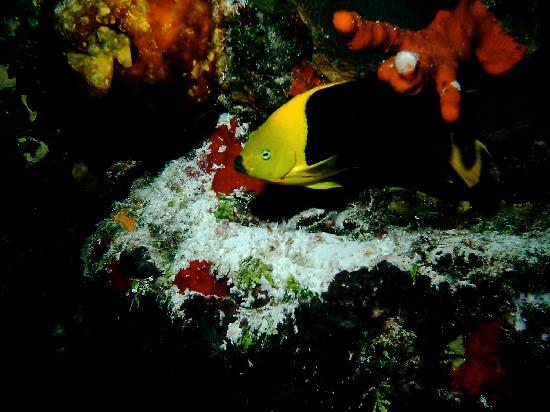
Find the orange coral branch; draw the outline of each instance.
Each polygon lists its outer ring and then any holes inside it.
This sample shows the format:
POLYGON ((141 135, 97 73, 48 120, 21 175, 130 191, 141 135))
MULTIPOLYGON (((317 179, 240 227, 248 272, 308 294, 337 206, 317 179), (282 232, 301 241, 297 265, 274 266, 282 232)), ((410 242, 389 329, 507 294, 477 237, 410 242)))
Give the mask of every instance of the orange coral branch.
POLYGON ((352 50, 380 51, 386 53, 398 51, 398 53, 382 63, 378 70, 378 75, 381 80, 389 82, 396 91, 403 93, 418 93, 426 83, 434 86, 440 96, 441 114, 446 121, 451 122, 458 120, 460 112, 460 87, 456 75, 458 64, 470 58, 473 50, 485 71, 494 75, 503 73, 509 70, 523 58, 527 48, 505 32, 492 13, 487 10, 480 0, 460 0, 454 8, 449 10, 440 10, 427 28, 417 31, 406 30, 385 22, 364 21, 355 11, 337 11, 333 17, 333 23, 336 30, 342 34, 352 36, 347 46, 352 50))

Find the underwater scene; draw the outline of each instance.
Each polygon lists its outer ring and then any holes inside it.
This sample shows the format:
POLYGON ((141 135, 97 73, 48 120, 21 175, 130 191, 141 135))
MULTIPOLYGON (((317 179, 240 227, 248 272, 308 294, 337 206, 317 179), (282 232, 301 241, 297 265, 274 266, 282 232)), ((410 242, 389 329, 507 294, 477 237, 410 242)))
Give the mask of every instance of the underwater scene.
POLYGON ((43 391, 60 407, 74 394, 86 402, 169 403, 182 410, 289 411, 476 411, 543 410, 550 381, 550 131, 546 1, 537 0, 4 0, 0 4, 0 147, 2 219, 0 225, 0 368, 9 383, 1 388, 2 400, 22 390, 27 396, 43 391))

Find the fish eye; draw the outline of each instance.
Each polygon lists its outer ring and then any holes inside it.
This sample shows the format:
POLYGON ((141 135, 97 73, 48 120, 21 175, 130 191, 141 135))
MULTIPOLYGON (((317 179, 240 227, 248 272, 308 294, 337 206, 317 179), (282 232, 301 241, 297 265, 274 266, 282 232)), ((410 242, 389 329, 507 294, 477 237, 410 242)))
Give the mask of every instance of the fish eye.
POLYGON ((265 160, 269 160, 271 158, 271 154, 269 150, 268 151, 267 149, 262 151, 262 158, 265 160))

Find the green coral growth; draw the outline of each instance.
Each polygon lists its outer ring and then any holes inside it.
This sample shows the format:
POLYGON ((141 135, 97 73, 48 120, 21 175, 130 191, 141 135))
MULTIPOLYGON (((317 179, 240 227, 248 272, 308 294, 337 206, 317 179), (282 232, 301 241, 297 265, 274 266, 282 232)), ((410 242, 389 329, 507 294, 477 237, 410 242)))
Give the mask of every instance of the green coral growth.
POLYGON ((474 230, 481 232, 491 232, 495 231, 500 233, 509 234, 517 234, 532 230, 546 230, 550 225, 550 212, 544 203, 533 203, 527 202, 523 203, 505 205, 501 206, 497 213, 490 217, 478 217, 478 223, 474 226, 474 230))
POLYGON ((240 337, 237 342, 237 346, 244 352, 248 351, 251 347, 255 346, 258 342, 258 337, 251 333, 250 329, 245 329, 240 337))
POLYGON ((453 369, 458 369, 465 361, 465 349, 463 343, 463 338, 461 334, 454 340, 450 342, 445 350, 445 355, 451 363, 453 369))
POLYGON ((32 110, 29 105, 28 102, 27 95, 22 95, 21 98, 21 100, 27 110, 29 117, 30 122, 34 122, 36 120, 37 116, 37 112, 32 110))
POLYGON ((48 146, 43 141, 30 137, 18 138, 17 142, 18 148, 22 154, 28 166, 33 166, 41 160, 48 154, 49 150, 48 146))
POLYGON ((308 289, 304 287, 291 275, 287 279, 286 286, 285 284, 286 294, 289 297, 294 296, 305 299, 310 299, 316 296, 316 294, 308 289))
POLYGON ((16 34, 18 29, 21 25, 21 22, 19 18, 15 17, 10 17, 5 20, 4 27, 3 27, 5 34, 9 37, 14 37, 16 34))
POLYGON ((130 309, 139 309, 140 300, 145 296, 152 295, 157 293, 157 289, 156 289, 152 279, 132 279, 130 287, 127 293, 132 299, 130 305, 130 309))
POLYGON ((420 264, 418 263, 413 263, 411 266, 411 268, 410 273, 412 278, 413 284, 415 283, 418 276, 420 272, 420 264))
POLYGON ((215 210, 214 215, 217 219, 224 220, 222 219, 230 220, 233 216, 234 207, 232 201, 231 203, 231 199, 225 196, 220 196, 220 202, 217 209, 215 210))
POLYGON ((369 398, 372 403, 372 411, 380 412, 389 410, 394 395, 405 380, 414 380, 418 378, 417 374, 420 357, 416 349, 416 335, 410 330, 404 328, 401 324, 402 320, 398 318, 390 318, 385 322, 383 331, 380 335, 375 331, 367 330, 362 333, 362 344, 354 357, 355 373, 358 379, 362 379, 365 383, 366 390, 364 396, 369 398))
POLYGON ((295 10, 295 1, 291 0, 251 0, 250 2, 252 6, 266 13, 282 15, 287 14, 295 10))
POLYGON ((8 66, 0 65, 0 90, 14 88, 16 87, 16 78, 10 78, 8 72, 8 66))
POLYGON ((244 353, 249 351, 251 349, 260 347, 265 349, 268 345, 268 341, 266 335, 262 333, 255 333, 248 327, 244 327, 241 335, 237 341, 236 344, 240 351, 244 353))
POLYGON ((375 397, 374 404, 372 410, 372 412, 387 412, 388 410, 388 406, 390 406, 390 401, 386 399, 385 398, 381 392, 375 390, 374 395, 374 399, 375 397))
POLYGON ((240 268, 235 275, 237 286, 243 290, 251 290, 260 285, 262 279, 265 279, 272 287, 276 287, 272 277, 272 266, 261 261, 260 259, 251 256, 244 259, 240 264, 240 268))

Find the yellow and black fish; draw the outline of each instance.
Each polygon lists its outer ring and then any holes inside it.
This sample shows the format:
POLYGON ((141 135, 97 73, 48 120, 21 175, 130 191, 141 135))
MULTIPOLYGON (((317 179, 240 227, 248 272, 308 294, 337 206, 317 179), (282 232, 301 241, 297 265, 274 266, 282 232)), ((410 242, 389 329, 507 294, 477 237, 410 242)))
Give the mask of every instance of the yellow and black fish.
POLYGON ((469 137, 460 123, 451 126, 440 118, 437 100, 427 95, 410 96, 397 94, 380 82, 354 81, 324 85, 310 90, 295 97, 275 111, 258 129, 251 133, 242 152, 235 160, 235 169, 247 175, 276 184, 298 185, 316 189, 340 188, 340 176, 351 173, 363 180, 392 183, 429 177, 451 167, 469 188, 475 186, 479 182, 483 153, 487 151, 482 143, 469 137))

